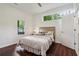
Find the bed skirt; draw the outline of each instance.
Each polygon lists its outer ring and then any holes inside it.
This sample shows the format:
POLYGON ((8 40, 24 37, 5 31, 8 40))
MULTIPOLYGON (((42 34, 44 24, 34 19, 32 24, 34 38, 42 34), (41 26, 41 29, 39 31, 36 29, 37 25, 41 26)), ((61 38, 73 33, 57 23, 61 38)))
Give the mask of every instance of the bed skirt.
POLYGON ((45 50, 41 50, 30 47, 23 44, 20 44, 20 46, 29 52, 31 52, 37 55, 47 56, 46 55, 46 51, 45 50))

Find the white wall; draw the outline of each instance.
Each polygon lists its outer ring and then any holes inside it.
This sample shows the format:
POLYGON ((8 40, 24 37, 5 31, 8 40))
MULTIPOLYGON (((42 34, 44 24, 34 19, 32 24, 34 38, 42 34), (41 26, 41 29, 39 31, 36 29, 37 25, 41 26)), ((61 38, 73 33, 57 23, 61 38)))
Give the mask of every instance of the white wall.
MULTIPOLYGON (((48 21, 44 22, 43 20, 43 16, 47 15, 51 15, 57 12, 62 11, 66 9, 71 8, 73 7, 72 3, 71 5, 64 6, 54 9, 52 9, 42 13, 34 15, 35 18, 34 18, 36 22, 35 26, 36 24, 36 27, 51 26, 55 26, 56 28, 56 42, 61 43, 66 46, 71 48, 74 49, 74 45, 73 47, 74 43, 73 44, 74 40, 74 37, 73 39, 71 38, 67 40, 66 41, 66 37, 64 40, 62 37, 62 26, 64 23, 62 25, 62 20, 64 20, 64 18, 62 19, 52 21, 54 20, 50 21, 48 21), (67 44, 68 45, 64 44, 65 42, 68 43, 70 44, 69 45, 67 44), (69 43, 70 41, 72 43, 69 43), (63 42, 61 41, 63 40, 63 42)), ((72 27, 69 27, 69 28, 73 30, 72 27)), ((68 16, 67 20, 68 18, 71 19, 73 18, 69 18, 69 16, 68 16)), ((66 23, 67 25, 68 20, 66 23)), ((68 34, 64 35, 67 36, 67 35, 68 34)), ((73 22, 72 24, 74 24, 73 22)), ((70 37, 72 37, 71 35, 70 37)), ((65 20, 66 20, 66 19, 65 18, 65 20)), ((69 31, 70 31, 70 30, 69 29, 69 31)), ((72 33, 73 33, 73 32, 72 31, 72 33)), ((71 34, 71 33, 70 32, 70 34, 71 34)))
POLYGON ((25 31, 26 35, 29 29, 28 28, 28 27, 32 27, 31 23, 31 19, 32 19, 31 15, 30 15, 26 13, 22 12, 19 10, 13 7, 8 5, 9 4, 0 4, 0 48, 3 47, 10 45, 15 43, 18 36, 17 33, 17 20, 20 19, 24 19, 25 23, 25 31))

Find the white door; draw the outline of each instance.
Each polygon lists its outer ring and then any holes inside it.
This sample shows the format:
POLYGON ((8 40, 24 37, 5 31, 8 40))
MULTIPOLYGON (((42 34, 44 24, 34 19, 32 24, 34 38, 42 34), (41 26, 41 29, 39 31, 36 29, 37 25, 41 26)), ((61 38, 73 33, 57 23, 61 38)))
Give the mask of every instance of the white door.
POLYGON ((78 47, 79 49, 78 45, 79 47, 78 41, 79 43, 78 36, 78 25, 79 27, 78 22, 78 16, 75 16, 74 19, 74 24, 75 32, 74 30, 75 34, 75 40, 74 41, 75 45, 74 43, 75 47, 75 50, 78 55, 78 47))
POLYGON ((68 16, 64 16, 62 19, 62 44, 70 48, 74 49, 74 16, 72 15, 66 15, 68 16))

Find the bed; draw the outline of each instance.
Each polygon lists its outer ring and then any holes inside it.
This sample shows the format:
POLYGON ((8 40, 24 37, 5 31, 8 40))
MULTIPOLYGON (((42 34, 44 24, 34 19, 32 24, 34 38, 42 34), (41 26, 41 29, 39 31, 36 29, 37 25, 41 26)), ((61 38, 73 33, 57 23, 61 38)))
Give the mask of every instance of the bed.
POLYGON ((30 52, 34 53, 38 55, 46 56, 46 52, 49 48, 53 41, 54 43, 55 39, 55 27, 40 27, 39 29, 43 30, 44 31, 40 33, 42 34, 34 34, 23 37, 21 37, 19 42, 21 47, 30 52), (50 32, 50 33, 49 34, 49 32, 50 32))

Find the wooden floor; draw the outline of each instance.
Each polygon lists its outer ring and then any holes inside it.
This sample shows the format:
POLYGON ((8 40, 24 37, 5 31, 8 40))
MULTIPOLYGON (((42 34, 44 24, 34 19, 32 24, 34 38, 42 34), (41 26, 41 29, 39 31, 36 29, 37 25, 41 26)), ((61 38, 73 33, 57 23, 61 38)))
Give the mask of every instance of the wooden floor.
POLYGON ((15 51, 16 45, 17 44, 14 44, 9 46, 1 48, 0 49, 0 56, 13 56, 15 51))
MULTIPOLYGON (((53 43, 50 47, 48 51, 46 53, 47 56, 77 56, 76 52, 73 50, 58 43, 53 43)), ((25 50, 23 51, 17 51, 17 53, 21 56, 37 56, 37 55, 30 52, 28 52, 25 50)))
MULTIPOLYGON (((58 43, 54 43, 50 46, 49 50, 46 53, 47 56, 77 56, 76 52, 74 50, 72 50, 73 49, 68 48, 58 43)), ((0 48, 0 56, 14 56, 13 54, 14 54, 15 51, 14 51, 16 47, 16 44, 9 46, 8 47, 0 48)), ((24 51, 17 51, 17 52, 20 56, 37 56, 37 55, 30 52, 27 52, 25 49, 24 51)), ((16 55, 15 56, 16 56, 16 55)))

